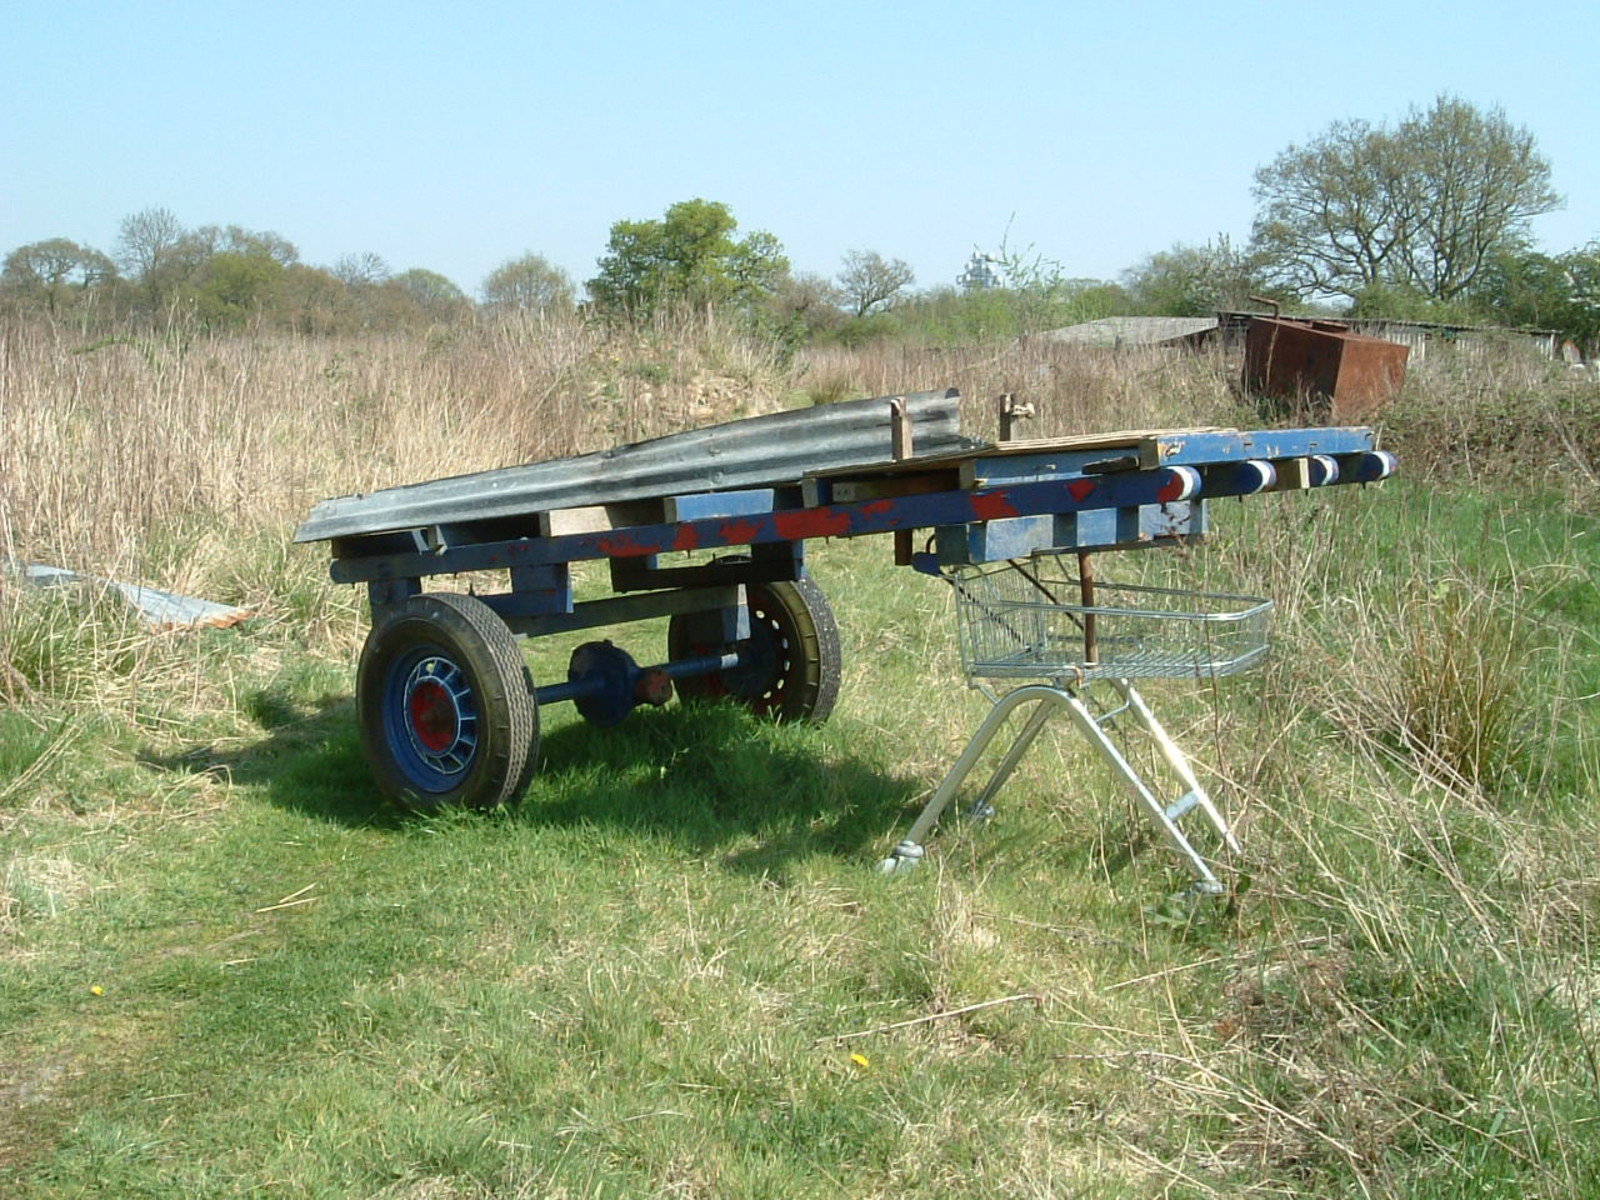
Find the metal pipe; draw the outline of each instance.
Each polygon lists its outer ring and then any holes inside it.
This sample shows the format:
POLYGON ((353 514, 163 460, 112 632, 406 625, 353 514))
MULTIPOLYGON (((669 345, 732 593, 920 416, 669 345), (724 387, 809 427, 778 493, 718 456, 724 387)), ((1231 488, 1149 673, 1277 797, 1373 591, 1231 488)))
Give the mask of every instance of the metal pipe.
POLYGON ((1096 615, 1092 610, 1095 604, 1095 576, 1092 555, 1086 552, 1078 552, 1078 561, 1081 604, 1087 611, 1083 613, 1082 625, 1084 640, 1084 665, 1089 668, 1099 664, 1096 621, 1096 615))
MULTIPOLYGON (((671 679, 713 674, 736 669, 742 664, 741 655, 736 651, 726 654, 701 656, 642 669, 638 673, 642 675, 657 673, 671 679)), ((601 694, 609 684, 607 677, 601 674, 592 674, 580 678, 538 687, 535 694, 539 705, 544 706, 601 694)))

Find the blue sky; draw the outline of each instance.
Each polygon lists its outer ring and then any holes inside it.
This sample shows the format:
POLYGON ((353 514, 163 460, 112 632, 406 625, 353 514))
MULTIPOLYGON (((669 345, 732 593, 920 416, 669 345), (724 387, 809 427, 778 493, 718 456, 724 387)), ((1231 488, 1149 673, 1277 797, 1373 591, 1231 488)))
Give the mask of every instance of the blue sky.
POLYGON ((973 249, 1009 245, 1060 263, 1071 276, 1114 278, 1152 252, 1225 234, 1242 244, 1250 230, 1254 169, 1339 118, 1396 119, 1444 91, 1504 112, 1535 134, 1568 207, 1534 222, 1541 248, 1561 252, 1600 237, 1599 6, 1588 3, 1255 3, 832 3, 750 5, 674 2, 449 3, 0 0, 0 252, 56 235, 112 252, 122 218, 148 207, 170 208, 185 225, 231 224, 283 234, 314 264, 371 251, 398 270, 426 266, 473 293, 495 265, 526 251, 540 252, 581 280, 591 276, 613 220, 658 217, 671 202, 698 196, 728 203, 743 229, 768 229, 784 243, 796 270, 834 274, 845 251, 864 248, 909 261, 921 287, 952 282, 973 249))

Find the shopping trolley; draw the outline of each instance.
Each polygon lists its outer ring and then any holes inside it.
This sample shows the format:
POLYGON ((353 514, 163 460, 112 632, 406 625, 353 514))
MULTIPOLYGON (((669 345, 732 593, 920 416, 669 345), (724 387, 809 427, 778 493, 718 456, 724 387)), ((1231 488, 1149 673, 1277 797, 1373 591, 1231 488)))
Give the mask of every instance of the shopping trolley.
POLYGON ((1212 868, 1179 826, 1185 815, 1198 810, 1230 851, 1239 852, 1237 839, 1190 764, 1131 681, 1146 678, 1212 679, 1249 670, 1268 654, 1271 601, 1254 597, 1097 582, 1089 554, 1054 551, 1023 558, 963 567, 945 576, 954 587, 961 663, 967 682, 992 700, 990 712, 910 829, 881 867, 887 873, 911 867, 923 856, 924 842, 981 757, 1018 709, 1034 706, 968 811, 979 818, 993 814, 992 801, 1054 712, 1063 709, 1194 875, 1193 891, 1216 894, 1225 890, 1212 868), (1132 764, 1112 736, 1119 720, 1144 734, 1176 781, 1177 798, 1170 801, 1132 764))

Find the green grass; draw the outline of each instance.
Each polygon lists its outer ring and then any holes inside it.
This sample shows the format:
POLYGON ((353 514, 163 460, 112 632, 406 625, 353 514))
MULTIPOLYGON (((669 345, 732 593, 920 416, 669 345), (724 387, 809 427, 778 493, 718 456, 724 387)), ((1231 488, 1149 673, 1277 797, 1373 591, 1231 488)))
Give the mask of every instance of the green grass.
MULTIPOLYGON (((1106 574, 1179 567, 1189 579, 1274 594, 1284 611, 1271 668, 1208 690, 1177 684, 1148 690, 1244 832, 1231 900, 1193 909, 1163 902, 1185 878, 1065 726, 1044 735, 984 825, 946 821, 921 872, 886 880, 872 870, 986 711, 955 666, 947 588, 890 565, 883 539, 813 548, 814 572, 837 606, 846 647, 843 700, 826 728, 772 728, 729 709, 671 706, 595 731, 564 706, 545 710, 540 774, 513 812, 404 818, 382 805, 361 762, 349 692, 358 629, 350 594, 315 582, 316 562, 285 570, 282 549, 251 547, 234 596, 264 598, 263 616, 237 630, 150 640, 81 610, 11 612, 42 649, 34 704, 0 709, 0 1193, 8 1196, 880 1196, 1585 1195, 1600 1177, 1596 821, 1596 593, 1593 525, 1549 505, 1397 487, 1219 507, 1217 540, 1197 556, 1106 562, 1106 574), (1401 698, 1456 676, 1465 724, 1486 717, 1449 655, 1487 630, 1516 653, 1471 660, 1511 698, 1481 779, 1446 773, 1401 698)), ((658 623, 613 634, 643 662, 661 657, 666 639, 658 623)), ((559 679, 575 637, 532 647, 536 679, 559 679)))

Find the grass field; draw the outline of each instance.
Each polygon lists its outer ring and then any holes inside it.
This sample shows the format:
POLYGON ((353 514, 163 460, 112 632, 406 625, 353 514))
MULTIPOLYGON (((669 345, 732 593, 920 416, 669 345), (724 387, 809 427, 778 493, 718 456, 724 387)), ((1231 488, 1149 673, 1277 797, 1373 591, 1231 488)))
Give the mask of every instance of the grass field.
MULTIPOLYGON (((1274 597, 1277 649, 1265 670, 1229 681, 1148 689, 1242 833, 1229 899, 1193 908, 1166 899, 1186 878, 1065 725, 1041 739, 985 824, 946 823, 920 872, 886 879, 872 870, 986 711, 957 670, 948 588, 890 565, 887 539, 813 545, 811 568, 839 614, 847 671, 839 709, 824 728, 772 727, 722 707, 645 710, 609 732, 547 708, 540 770, 520 807, 491 815, 400 816, 380 803, 361 760, 350 693, 363 620, 357 592, 326 584, 320 552, 287 544, 294 523, 319 495, 582 448, 832 389, 871 393, 955 383, 972 396, 1029 378, 1058 406, 1054 430, 1238 417, 1216 366, 891 357, 785 365, 699 329, 619 347, 583 330, 507 329, 470 345, 233 343, 80 349, 25 329, 5 333, 4 551, 255 606, 242 628, 152 636, 102 596, 0 591, 0 1194, 11 1196, 1237 1196, 1600 1196, 1600 721, 1600 557, 1582 437, 1537 460, 1535 419, 1572 429, 1597 402, 1563 383, 1479 371, 1409 395, 1394 423, 1411 474, 1382 487, 1218 505, 1216 538, 1193 554, 1107 559, 1102 571, 1274 597)), ((560 678, 575 637, 529 647, 536 680, 560 678)), ((613 635, 642 661, 662 656, 665 630, 644 624, 613 635)))

